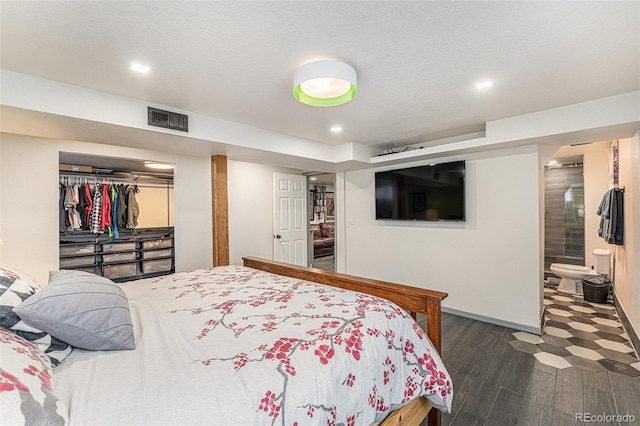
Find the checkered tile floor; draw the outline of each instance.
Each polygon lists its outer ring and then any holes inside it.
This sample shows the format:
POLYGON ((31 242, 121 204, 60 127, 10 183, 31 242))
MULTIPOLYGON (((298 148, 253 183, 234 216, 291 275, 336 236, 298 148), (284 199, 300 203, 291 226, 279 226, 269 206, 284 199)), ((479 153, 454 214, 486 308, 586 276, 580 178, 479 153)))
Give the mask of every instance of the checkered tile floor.
POLYGON ((545 288, 546 321, 542 336, 521 332, 513 333, 515 340, 509 342, 514 349, 532 354, 540 362, 559 369, 575 366, 587 370, 598 372, 607 370, 633 377, 640 377, 640 363, 621 324, 614 305, 585 302, 582 297, 558 293, 555 289, 545 288))

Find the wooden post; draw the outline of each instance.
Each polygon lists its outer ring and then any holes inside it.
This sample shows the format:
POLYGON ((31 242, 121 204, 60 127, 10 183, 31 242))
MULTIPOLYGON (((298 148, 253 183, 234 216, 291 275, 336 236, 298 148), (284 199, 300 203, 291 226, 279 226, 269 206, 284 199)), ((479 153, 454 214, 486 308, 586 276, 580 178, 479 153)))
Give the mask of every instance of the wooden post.
POLYGON ((428 426, 440 426, 441 424, 441 413, 439 410, 435 409, 431 409, 428 414, 427 417, 427 422, 428 426))
POLYGON ((227 177, 227 157, 222 155, 213 155, 211 159, 212 205, 212 222, 213 262, 213 266, 220 266, 229 265, 229 238, 228 215, 228 200, 227 177))
MULTIPOLYGON (((440 355, 442 356, 441 337, 441 303, 428 300, 427 302, 427 326, 429 338, 440 355)), ((441 426, 441 411, 434 409, 429 411, 427 422, 428 426, 441 426)))
POLYGON ((427 333, 430 339, 438 353, 442 355, 441 348, 441 305, 440 301, 428 300, 426 301, 427 307, 427 333))

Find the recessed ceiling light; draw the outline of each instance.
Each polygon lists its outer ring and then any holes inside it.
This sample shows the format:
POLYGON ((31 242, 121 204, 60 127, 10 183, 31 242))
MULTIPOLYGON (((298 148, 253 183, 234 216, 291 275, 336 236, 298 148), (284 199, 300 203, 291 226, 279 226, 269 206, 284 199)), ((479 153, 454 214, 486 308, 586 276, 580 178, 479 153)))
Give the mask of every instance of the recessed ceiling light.
POLYGON ((133 72, 134 71, 144 74, 148 74, 150 70, 150 67, 139 63, 133 62, 130 68, 133 72))
POLYGON ((145 162, 145 167, 156 169, 165 170, 173 169, 175 165, 171 164, 163 163, 145 162))
POLYGON ((310 177, 311 182, 312 181, 316 181, 318 179, 315 177, 310 177))
POLYGON ((475 87, 479 90, 484 90, 494 86, 496 84, 492 81, 490 80, 487 80, 483 81, 476 83, 475 87))
POLYGON ((330 129, 331 132, 335 134, 339 134, 343 132, 343 127, 336 125, 337 126, 332 126, 330 129))

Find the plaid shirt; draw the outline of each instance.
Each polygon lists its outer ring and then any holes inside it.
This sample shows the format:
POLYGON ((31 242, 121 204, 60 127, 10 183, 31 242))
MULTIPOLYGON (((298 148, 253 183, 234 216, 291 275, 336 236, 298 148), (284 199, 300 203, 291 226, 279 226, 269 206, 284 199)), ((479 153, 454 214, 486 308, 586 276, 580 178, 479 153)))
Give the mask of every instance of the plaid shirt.
POLYGON ((93 201, 93 208, 91 212, 91 233, 98 234, 102 233, 101 228, 101 219, 102 197, 100 185, 96 185, 94 192, 93 201))

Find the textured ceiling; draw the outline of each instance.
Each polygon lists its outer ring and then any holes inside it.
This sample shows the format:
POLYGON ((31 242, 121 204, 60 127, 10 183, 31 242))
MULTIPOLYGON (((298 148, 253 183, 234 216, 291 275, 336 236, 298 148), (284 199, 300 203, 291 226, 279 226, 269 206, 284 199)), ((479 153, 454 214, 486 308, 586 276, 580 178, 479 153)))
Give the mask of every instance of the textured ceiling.
POLYGON ((484 131, 485 122, 640 89, 640 2, 507 2, 295 1, 169 2, 143 0, 127 2, 0 1, 2 46, 0 64, 4 69, 139 99, 156 104, 199 113, 328 144, 352 142, 384 148, 396 144, 412 144, 484 131), (342 106, 322 109, 302 105, 292 98, 292 77, 298 66, 315 59, 339 59, 349 63, 358 71, 358 94, 355 100, 342 106), (134 59, 152 67, 149 76, 136 75, 127 68, 134 59), (494 88, 479 94, 473 84, 488 78, 495 81, 494 88), (332 135, 328 128, 336 123, 344 126, 344 134, 332 135))

